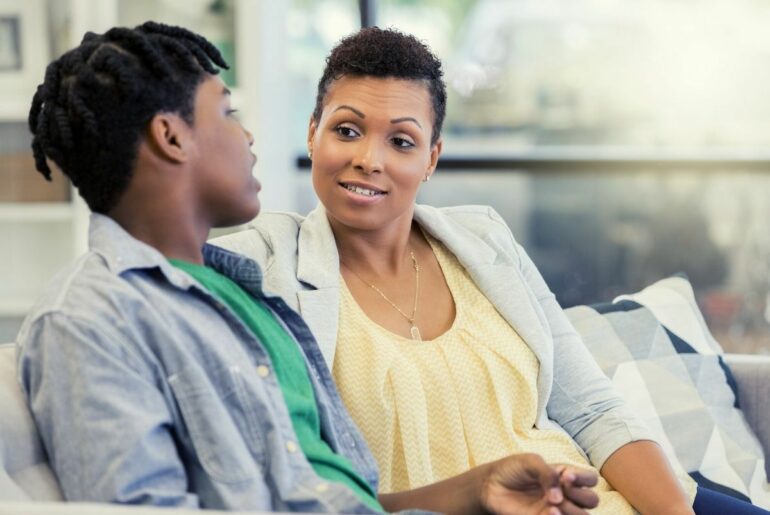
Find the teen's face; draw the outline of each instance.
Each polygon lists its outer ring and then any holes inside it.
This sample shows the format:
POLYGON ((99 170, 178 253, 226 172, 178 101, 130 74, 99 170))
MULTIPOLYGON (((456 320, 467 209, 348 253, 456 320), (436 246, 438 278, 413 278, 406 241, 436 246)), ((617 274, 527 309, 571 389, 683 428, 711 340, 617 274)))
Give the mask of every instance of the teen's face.
POLYGON ((406 219, 411 222, 416 195, 422 181, 434 171, 442 143, 431 145, 433 116, 431 99, 427 88, 422 82, 388 78, 356 77, 342 77, 332 83, 327 93, 320 120, 311 120, 307 144, 312 152, 312 176, 315 192, 325 208, 332 222, 357 230, 377 230, 406 219))
POLYGON ((260 206, 257 194, 261 187, 251 171, 257 159, 250 148, 254 141, 252 134, 246 130, 234 116, 235 111, 231 107, 230 92, 217 76, 212 75, 206 78, 199 86, 196 94, 192 132, 195 143, 195 175, 200 208, 213 226, 229 226, 244 223, 252 219, 258 214, 260 206))

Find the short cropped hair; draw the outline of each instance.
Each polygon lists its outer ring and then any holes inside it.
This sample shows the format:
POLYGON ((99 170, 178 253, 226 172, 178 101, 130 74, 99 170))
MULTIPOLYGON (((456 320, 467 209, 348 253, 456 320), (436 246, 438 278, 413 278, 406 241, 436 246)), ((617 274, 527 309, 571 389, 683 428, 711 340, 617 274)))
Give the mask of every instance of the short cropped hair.
POLYGON ((161 112, 177 113, 189 124, 193 124, 194 98, 198 87, 208 74, 217 74, 219 70, 213 66, 228 68, 219 51, 204 38, 185 29, 152 22, 147 22, 135 28, 114 28, 101 35, 88 32, 79 45, 51 63, 46 70, 44 82, 38 87, 33 99, 28 121, 33 137, 32 146, 37 170, 49 181, 52 175, 46 158, 53 161, 70 179, 93 212, 106 213, 113 208, 129 184, 143 132, 154 115, 161 112))
POLYGON ((343 77, 365 77, 392 78, 421 81, 425 83, 431 99, 434 118, 432 130, 431 144, 435 144, 440 136, 446 109, 446 91, 441 62, 426 45, 411 35, 405 34, 393 29, 381 29, 377 27, 363 28, 356 33, 341 40, 326 59, 326 66, 318 83, 316 102, 313 114, 314 120, 319 120, 323 109, 323 104, 329 88, 334 81, 343 77))

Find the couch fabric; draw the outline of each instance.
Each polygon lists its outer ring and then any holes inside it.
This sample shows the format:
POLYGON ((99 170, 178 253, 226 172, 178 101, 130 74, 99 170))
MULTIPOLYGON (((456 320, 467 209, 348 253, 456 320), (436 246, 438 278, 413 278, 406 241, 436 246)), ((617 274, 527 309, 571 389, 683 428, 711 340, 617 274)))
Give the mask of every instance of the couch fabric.
POLYGON ((727 364, 736 380, 736 384, 739 394, 741 408, 749 425, 757 436, 762 446, 765 459, 765 469, 766 477, 770 482, 770 462, 767 458, 770 453, 770 356, 729 354, 725 356, 727 364))
POLYGON ((0 350, 0 462, 3 466, 0 470, 0 500, 17 501, 33 500, 38 501, 54 501, 63 499, 58 484, 48 464, 47 458, 40 439, 16 378, 16 353, 14 344, 1 344, 0 350))
POLYGON ((689 282, 680 276, 657 282, 637 294, 619 297, 612 303, 571 308, 566 312, 596 360, 632 408, 649 426, 671 461, 684 470, 701 485, 770 509, 770 498, 762 446, 750 427, 737 394, 737 382, 727 365, 721 348, 711 335, 698 308, 689 282))

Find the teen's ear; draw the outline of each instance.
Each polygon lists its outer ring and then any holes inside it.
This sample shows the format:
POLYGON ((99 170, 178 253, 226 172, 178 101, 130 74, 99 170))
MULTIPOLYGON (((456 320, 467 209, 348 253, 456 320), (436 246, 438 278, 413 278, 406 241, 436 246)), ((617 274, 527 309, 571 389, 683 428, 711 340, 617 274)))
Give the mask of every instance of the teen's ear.
POLYGON ((190 128, 186 122, 176 114, 170 113, 158 113, 150 120, 146 133, 147 142, 152 150, 161 158, 178 163, 186 162, 190 157, 191 143, 190 132, 190 128))

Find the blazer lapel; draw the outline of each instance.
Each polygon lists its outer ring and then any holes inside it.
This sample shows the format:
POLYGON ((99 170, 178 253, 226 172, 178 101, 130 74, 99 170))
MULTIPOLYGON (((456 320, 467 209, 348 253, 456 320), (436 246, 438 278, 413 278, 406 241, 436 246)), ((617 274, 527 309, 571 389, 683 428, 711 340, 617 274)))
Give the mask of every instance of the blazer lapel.
POLYGON ((319 290, 305 290, 298 292, 299 312, 305 321, 315 337, 329 369, 332 369, 335 354, 339 314, 339 288, 327 288, 319 290))
POLYGON ((518 262, 510 258, 507 253, 497 249, 495 244, 482 236, 475 234, 434 207, 418 205, 415 210, 415 218, 423 229, 444 244, 457 258, 479 288, 506 320, 530 347, 541 363, 539 383, 541 387, 551 382, 552 352, 550 337, 545 328, 547 324, 542 313, 536 308, 537 301, 521 275, 518 262))
POLYGON ((298 238, 297 279, 311 288, 297 292, 299 311, 316 338, 327 365, 331 371, 335 354, 339 315, 340 293, 339 258, 334 237, 323 207, 319 204, 305 219, 301 224, 298 238))

